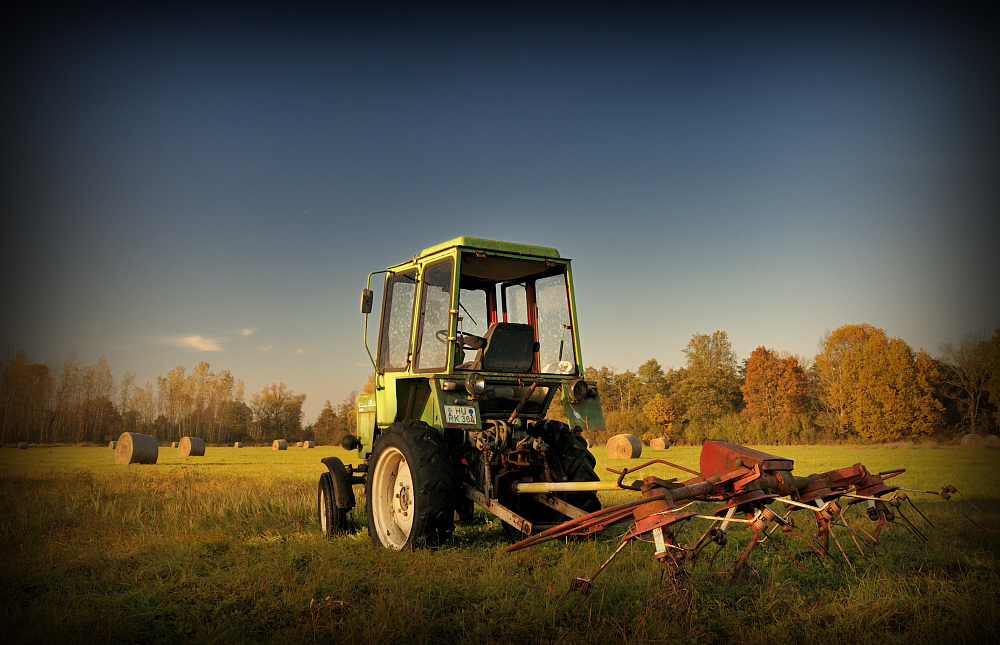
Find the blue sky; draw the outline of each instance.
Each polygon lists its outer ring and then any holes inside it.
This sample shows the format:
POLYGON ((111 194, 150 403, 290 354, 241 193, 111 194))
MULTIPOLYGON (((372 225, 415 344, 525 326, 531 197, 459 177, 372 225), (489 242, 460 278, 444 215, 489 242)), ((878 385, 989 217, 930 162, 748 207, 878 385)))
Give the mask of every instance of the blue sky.
POLYGON ((823 334, 843 324, 867 322, 936 355, 939 342, 1000 325, 1000 133, 996 22, 979 11, 832 9, 735 11, 721 7, 680 13, 476 13, 381 16, 273 9, 247 15, 189 9, 20 14, 6 22, 2 167, 5 297, 0 342, 38 361, 60 363, 70 351, 87 364, 105 355, 118 378, 129 368, 143 384, 181 364, 189 370, 202 360, 245 379, 248 395, 277 380, 306 395, 306 421, 362 385, 370 366, 361 343, 360 291, 368 274, 449 238, 466 235, 554 246, 573 259, 585 363, 633 370, 650 357, 679 368, 691 334, 725 329, 741 359, 759 345, 813 357, 823 334))

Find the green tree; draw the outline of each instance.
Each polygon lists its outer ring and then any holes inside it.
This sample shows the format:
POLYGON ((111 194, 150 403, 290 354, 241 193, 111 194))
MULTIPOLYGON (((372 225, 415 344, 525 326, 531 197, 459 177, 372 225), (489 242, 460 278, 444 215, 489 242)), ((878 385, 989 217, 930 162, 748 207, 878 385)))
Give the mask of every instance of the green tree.
POLYGON ((219 405, 217 413, 219 428, 219 440, 223 442, 245 441, 251 438, 251 430, 253 413, 251 409, 243 400, 223 400, 219 405))
POLYGON ((357 435, 357 427, 356 402, 359 393, 355 389, 347 395, 337 407, 333 439, 336 443, 345 435, 350 434, 357 435))
POLYGON ((340 437, 335 436, 337 425, 337 415, 333 408, 330 401, 326 400, 325 404, 313 425, 313 431, 316 443, 323 445, 339 443, 340 437))
POLYGON ((740 384, 738 374, 738 360, 725 331, 717 331, 710 335, 699 333, 694 334, 687 347, 683 350, 687 358, 684 374, 679 384, 679 392, 684 404, 686 420, 702 424, 709 424, 725 415, 738 411, 741 403, 740 384))
POLYGON ((884 336, 885 332, 866 323, 843 325, 827 335, 822 342, 822 351, 816 356, 814 361, 817 375, 817 391, 820 407, 819 423, 838 436, 847 436, 851 431, 848 416, 850 401, 845 385, 842 366, 845 356, 857 351, 873 336, 880 335, 884 336))
POLYGON ((880 335, 873 337, 858 350, 845 356, 843 367, 850 405, 849 417, 853 429, 861 436, 873 441, 888 441, 931 434, 942 425, 944 407, 933 395, 940 376, 936 363, 923 351, 916 355, 904 341, 880 335))
POLYGON ((302 405, 307 395, 302 394, 295 395, 285 383, 281 382, 264 387, 261 392, 253 395, 250 406, 253 412, 254 420, 261 438, 265 441, 270 441, 281 438, 294 439, 301 434, 302 405))
POLYGON ((615 367, 603 366, 599 369, 588 367, 585 371, 585 378, 589 381, 597 382, 597 388, 601 398, 602 407, 605 411, 613 412, 638 409, 642 386, 638 375, 630 370, 620 373, 616 372, 615 367))
POLYGON ((657 360, 651 358, 644 363, 638 368, 637 375, 639 382, 639 402, 643 407, 649 401, 658 395, 663 396, 667 394, 668 390, 668 384, 666 375, 662 367, 657 360))

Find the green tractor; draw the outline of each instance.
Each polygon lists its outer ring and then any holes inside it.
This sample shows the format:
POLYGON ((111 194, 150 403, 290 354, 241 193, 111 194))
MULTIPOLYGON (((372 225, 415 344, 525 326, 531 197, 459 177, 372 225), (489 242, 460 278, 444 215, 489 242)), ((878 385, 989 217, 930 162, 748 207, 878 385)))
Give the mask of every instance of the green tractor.
POLYGON ((374 545, 397 549, 439 545, 450 539, 456 521, 471 522, 475 504, 499 518, 513 539, 602 508, 595 493, 597 480, 594 459, 581 432, 605 428, 596 386, 584 379, 570 262, 552 248, 461 237, 424 250, 412 259, 369 275, 360 309, 365 315, 365 346, 374 367, 376 392, 357 397, 357 436, 345 436, 341 445, 359 453, 361 465, 347 467, 336 456, 321 460, 328 467, 319 480, 318 505, 321 528, 329 536, 347 531, 347 514, 356 504, 352 485, 364 484, 368 530, 374 545), (376 357, 368 347, 368 318, 373 302, 371 276, 386 274, 376 357), (563 406, 569 424, 544 418, 552 404, 563 406))

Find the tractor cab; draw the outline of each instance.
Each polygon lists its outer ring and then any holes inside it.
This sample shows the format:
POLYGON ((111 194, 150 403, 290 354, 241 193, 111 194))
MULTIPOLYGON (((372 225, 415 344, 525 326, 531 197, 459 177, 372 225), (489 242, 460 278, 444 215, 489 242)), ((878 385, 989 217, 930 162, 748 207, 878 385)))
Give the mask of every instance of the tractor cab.
POLYGON ((461 237, 424 250, 408 261, 371 274, 361 304, 366 317, 365 343, 376 374, 376 392, 358 398, 358 450, 366 456, 381 431, 396 422, 417 418, 444 433, 449 430, 478 430, 487 420, 519 424, 543 418, 552 402, 564 406, 570 426, 577 431, 604 427, 596 391, 584 381, 569 259, 561 258, 554 248, 461 237), (371 276, 385 274, 376 356, 368 349, 367 316, 372 308, 371 276))

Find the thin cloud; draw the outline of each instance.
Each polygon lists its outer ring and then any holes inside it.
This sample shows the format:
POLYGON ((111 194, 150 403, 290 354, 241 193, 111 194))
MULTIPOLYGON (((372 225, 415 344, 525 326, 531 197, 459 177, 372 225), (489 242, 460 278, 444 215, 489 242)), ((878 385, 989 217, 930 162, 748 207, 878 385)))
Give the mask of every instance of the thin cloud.
POLYGON ((273 347, 273 345, 265 345, 263 346, 258 346, 258 350, 262 352, 270 351, 273 347))
POLYGON ((164 340, 165 343, 179 347, 193 349, 199 351, 223 351, 218 341, 198 335, 181 337, 172 337, 164 340))
POLYGON ((259 329, 256 327, 252 327, 254 328, 246 328, 239 331, 239 333, 243 336, 249 336, 255 333, 259 329))

